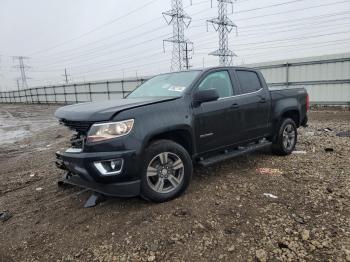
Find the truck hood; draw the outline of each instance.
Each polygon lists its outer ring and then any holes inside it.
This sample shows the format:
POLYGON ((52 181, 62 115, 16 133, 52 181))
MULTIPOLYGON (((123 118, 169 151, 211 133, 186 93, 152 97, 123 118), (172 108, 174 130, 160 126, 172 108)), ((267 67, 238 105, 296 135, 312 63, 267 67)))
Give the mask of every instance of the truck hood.
POLYGON ((151 97, 147 98, 120 99, 117 99, 99 102, 92 102, 76 104, 62 107, 55 111, 55 118, 64 119, 70 121, 83 121, 92 122, 105 121, 109 120, 116 114, 122 111, 133 108, 166 101, 177 99, 177 97, 173 98, 165 97, 151 97))

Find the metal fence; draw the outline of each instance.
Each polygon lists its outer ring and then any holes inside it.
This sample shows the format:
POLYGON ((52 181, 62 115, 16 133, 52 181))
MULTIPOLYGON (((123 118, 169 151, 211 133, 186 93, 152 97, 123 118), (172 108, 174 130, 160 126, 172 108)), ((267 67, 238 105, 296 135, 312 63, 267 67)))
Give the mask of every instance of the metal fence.
POLYGON ((325 56, 295 59, 287 61, 281 61, 249 65, 252 67, 257 68, 261 71, 270 87, 276 86, 279 87, 305 87, 310 97, 310 101, 312 104, 323 105, 350 105, 350 53, 346 53, 342 54, 330 55, 325 56))
POLYGON ((23 90, 0 92, 0 103, 43 103, 47 104, 52 103, 61 103, 68 104, 95 101, 100 101, 121 98, 123 98, 132 91, 147 79, 130 79, 128 80, 102 81, 100 82, 82 83, 64 85, 48 86, 30 88, 23 90))
MULTIPOLYGON (((310 95, 310 101, 312 104, 341 105, 350 105, 350 53, 334 55, 290 60, 256 64, 246 66, 255 68, 261 70, 269 86, 286 88, 295 87, 305 87, 310 95)), ((67 104, 91 101, 100 101, 119 98, 123 98, 149 77, 141 79, 116 80, 112 81, 101 81, 86 83, 80 83, 67 85, 45 86, 16 91, 0 92, 0 103, 63 103, 67 104)))

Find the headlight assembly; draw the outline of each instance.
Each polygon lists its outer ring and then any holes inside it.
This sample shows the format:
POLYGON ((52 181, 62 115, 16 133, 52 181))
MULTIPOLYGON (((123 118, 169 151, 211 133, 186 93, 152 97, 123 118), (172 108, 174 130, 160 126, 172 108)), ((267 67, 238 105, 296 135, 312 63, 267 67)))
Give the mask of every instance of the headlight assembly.
POLYGON ((87 140, 88 143, 102 141, 127 135, 128 134, 129 134, 133 127, 134 123, 134 119, 128 119, 130 120, 126 120, 117 122, 104 123, 96 124, 92 125, 88 133, 87 140))

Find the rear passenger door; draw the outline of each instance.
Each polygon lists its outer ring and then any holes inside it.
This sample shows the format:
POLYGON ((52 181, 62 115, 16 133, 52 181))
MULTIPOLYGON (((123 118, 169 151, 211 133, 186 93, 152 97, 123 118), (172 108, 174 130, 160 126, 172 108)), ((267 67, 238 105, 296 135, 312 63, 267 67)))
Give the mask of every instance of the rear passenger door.
POLYGON ((236 69, 235 74, 240 90, 239 101, 241 117, 242 137, 241 136, 242 141, 248 140, 264 136, 268 133, 269 123, 270 98, 268 89, 263 87, 262 81, 259 76, 255 71, 247 69, 236 69))

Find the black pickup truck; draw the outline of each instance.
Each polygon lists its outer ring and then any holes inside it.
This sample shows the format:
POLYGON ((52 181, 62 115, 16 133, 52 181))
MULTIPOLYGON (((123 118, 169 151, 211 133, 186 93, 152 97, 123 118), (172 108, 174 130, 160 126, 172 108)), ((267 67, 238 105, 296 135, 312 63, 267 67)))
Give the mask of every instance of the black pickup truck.
POLYGON ((217 67, 206 69, 169 73, 156 76, 145 82, 128 95, 125 99, 69 105, 58 109, 55 114, 61 123, 75 131, 70 148, 63 152, 57 152, 57 166, 66 171, 64 182, 93 190, 107 196, 119 196, 130 197, 139 195, 148 200, 158 202, 166 201, 175 198, 185 191, 189 184, 195 164, 205 166, 246 153, 266 147, 271 147, 273 152, 279 155, 288 155, 294 150, 297 139, 297 128, 307 124, 307 112, 309 105, 308 94, 304 88, 286 88, 278 90, 269 90, 261 73, 252 69, 237 67, 217 67))

